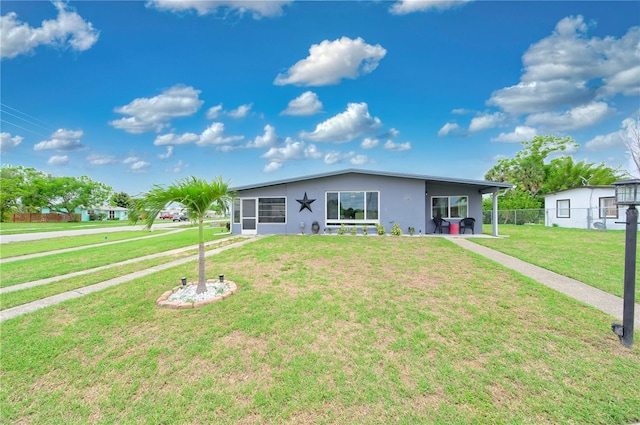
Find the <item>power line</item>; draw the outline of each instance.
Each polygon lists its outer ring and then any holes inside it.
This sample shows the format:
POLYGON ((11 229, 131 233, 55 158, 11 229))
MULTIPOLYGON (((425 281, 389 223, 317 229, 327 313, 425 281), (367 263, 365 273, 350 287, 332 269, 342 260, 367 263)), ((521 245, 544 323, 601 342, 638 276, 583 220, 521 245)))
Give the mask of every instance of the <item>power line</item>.
POLYGON ((46 138, 49 137, 29 128, 22 126, 10 121, 3 119, 2 115, 9 115, 23 122, 23 125, 27 125, 31 127, 36 127, 43 130, 52 132, 56 130, 49 124, 35 117, 8 105, 0 103, 0 120, 2 122, 46 138), (7 111, 6 109, 13 111, 14 113, 7 111))
POLYGON ((46 139, 47 138, 50 136, 47 136, 32 130, 21 126, 1 118, 0 117, 0 122, 11 125, 17 128, 33 133, 46 139))

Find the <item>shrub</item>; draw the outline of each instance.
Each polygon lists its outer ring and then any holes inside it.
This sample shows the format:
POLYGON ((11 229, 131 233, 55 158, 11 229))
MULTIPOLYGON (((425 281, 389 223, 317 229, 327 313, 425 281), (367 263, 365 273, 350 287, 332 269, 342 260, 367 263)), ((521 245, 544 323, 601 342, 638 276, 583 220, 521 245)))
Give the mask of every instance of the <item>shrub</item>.
POLYGON ((339 229, 337 230, 337 234, 340 235, 344 235, 346 231, 346 226, 345 228, 344 224, 341 224, 339 229))
POLYGON ((398 223, 396 221, 390 233, 395 236, 399 236, 403 234, 403 233, 398 223))
POLYGON ((383 225, 382 224, 378 224, 374 227, 376 227, 376 232, 377 230, 378 235, 384 235, 385 233, 385 229, 383 225))
POLYGON ((367 226, 363 226, 362 229, 362 234, 366 236, 367 234, 368 236, 368 230, 367 226))

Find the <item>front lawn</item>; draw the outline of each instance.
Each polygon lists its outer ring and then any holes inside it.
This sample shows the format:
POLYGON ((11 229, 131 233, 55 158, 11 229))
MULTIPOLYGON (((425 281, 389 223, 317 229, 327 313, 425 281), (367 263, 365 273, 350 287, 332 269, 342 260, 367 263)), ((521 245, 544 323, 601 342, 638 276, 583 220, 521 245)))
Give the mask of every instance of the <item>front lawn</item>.
MULTIPOLYGON (((474 242, 582 282, 617 296, 623 297, 624 277, 625 231, 604 231, 551 227, 536 225, 499 225, 499 234, 506 237, 494 239, 469 239, 474 242)), ((636 288, 636 300, 640 300, 640 284, 636 288)), ((637 253, 640 260, 640 249, 637 253)), ((486 225, 484 229, 490 232, 486 225)))
POLYGON ((160 294, 175 285, 177 275, 193 275, 195 264, 188 264, 4 322, 0 339, 2 350, 0 401, 0 422, 11 423, 340 423, 458 424, 533 423, 625 424, 640 421, 640 350, 624 348, 610 330, 611 317, 461 249, 444 238, 320 236, 270 237, 207 259, 207 274, 214 277, 221 273, 238 284, 239 292, 226 300, 193 310, 160 310, 153 303, 160 294))

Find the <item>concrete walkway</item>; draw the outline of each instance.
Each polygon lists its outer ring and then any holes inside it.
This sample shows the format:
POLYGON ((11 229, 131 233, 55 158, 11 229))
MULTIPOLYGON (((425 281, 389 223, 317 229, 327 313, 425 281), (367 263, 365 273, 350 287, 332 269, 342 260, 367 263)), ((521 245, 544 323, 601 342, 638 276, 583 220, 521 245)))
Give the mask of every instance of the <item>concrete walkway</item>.
MULTIPOLYGON (((51 306, 55 305, 68 300, 76 298, 114 286, 170 268, 174 267, 197 260, 199 256, 195 255, 156 266, 150 268, 125 275, 102 282, 59 294, 22 305, 0 311, 0 322, 7 320, 51 306)), ((230 245, 211 250, 205 253, 205 257, 209 257, 220 253, 258 240, 265 236, 255 236, 230 245)), ((193 249, 192 246, 187 249, 193 249)))
MULTIPOLYGON (((602 311, 622 321, 623 311, 623 299, 578 281, 523 261, 516 258, 472 242, 465 238, 451 237, 450 241, 465 249, 485 257, 534 280, 546 286, 602 311)), ((634 328, 640 327, 640 304, 635 303, 634 316, 634 328)))

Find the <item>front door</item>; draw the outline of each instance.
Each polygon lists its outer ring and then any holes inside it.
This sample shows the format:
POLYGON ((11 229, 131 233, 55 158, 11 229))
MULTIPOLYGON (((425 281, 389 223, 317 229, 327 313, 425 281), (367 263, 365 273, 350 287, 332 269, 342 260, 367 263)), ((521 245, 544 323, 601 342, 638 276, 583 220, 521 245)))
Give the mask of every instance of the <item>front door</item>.
POLYGON ((245 199, 247 198, 241 200, 241 218, 242 234, 257 234, 257 199, 245 199))

